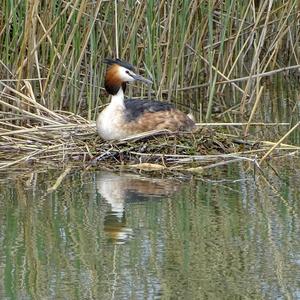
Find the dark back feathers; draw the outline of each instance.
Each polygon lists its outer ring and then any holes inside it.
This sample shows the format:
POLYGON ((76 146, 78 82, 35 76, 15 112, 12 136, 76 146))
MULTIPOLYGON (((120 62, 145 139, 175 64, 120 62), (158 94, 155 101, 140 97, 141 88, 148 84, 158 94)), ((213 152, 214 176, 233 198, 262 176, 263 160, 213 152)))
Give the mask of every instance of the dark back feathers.
POLYGON ((127 99, 123 102, 125 103, 126 111, 126 120, 129 122, 134 120, 138 118, 143 114, 147 112, 151 112, 168 111, 172 109, 174 109, 174 105, 170 103, 163 102, 152 100, 131 99, 127 99))

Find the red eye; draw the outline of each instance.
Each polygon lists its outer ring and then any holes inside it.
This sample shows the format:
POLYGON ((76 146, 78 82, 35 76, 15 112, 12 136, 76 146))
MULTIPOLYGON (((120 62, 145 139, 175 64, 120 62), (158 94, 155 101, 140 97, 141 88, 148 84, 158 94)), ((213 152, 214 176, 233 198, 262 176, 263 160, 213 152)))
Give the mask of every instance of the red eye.
POLYGON ((134 78, 134 76, 130 73, 131 72, 127 70, 125 71, 127 75, 128 74, 130 77, 134 78))

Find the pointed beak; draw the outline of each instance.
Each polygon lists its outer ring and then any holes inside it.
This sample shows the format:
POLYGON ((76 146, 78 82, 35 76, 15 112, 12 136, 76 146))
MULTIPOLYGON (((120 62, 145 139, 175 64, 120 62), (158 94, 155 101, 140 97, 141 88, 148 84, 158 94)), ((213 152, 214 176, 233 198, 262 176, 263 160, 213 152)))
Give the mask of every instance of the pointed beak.
POLYGON ((153 82, 151 80, 147 79, 140 75, 136 74, 133 75, 135 76, 131 76, 136 80, 141 81, 147 84, 152 84, 153 82))

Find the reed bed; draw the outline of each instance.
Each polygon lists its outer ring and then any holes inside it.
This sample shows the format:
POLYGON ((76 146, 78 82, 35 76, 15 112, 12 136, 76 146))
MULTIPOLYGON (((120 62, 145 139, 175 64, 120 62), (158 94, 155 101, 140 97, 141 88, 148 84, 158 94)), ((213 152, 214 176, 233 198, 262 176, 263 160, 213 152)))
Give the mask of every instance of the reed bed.
MULTIPOLYGON (((156 1, 118 1, 117 15, 115 15, 115 1, 45 1, 36 0, 30 1, 4 0, 0 9, 0 72, 1 80, 18 87, 19 80, 24 79, 31 80, 33 90, 40 103, 51 109, 62 109, 85 115, 88 120, 94 120, 99 110, 99 105, 106 103, 107 99, 102 92, 104 68, 102 61, 104 57, 115 57, 118 51, 120 57, 129 61, 154 80, 153 93, 157 98, 169 100, 189 97, 181 91, 198 91, 202 95, 186 104, 193 110, 203 111, 203 117, 209 122, 214 105, 228 106, 233 103, 224 103, 224 97, 216 97, 224 94, 226 88, 233 93, 234 102, 243 113, 251 111, 264 86, 261 78, 280 72, 289 72, 289 78, 295 79, 299 76, 300 52, 299 48, 300 32, 299 15, 300 9, 298 0, 280 1, 252 1, 244 2, 232 0, 216 1, 187 1, 173 0, 160 2, 156 1)), ((227 121, 232 121, 233 115, 226 113, 227 121)), ((239 121, 244 120, 243 114, 239 114, 239 121)))
MULTIPOLYGON (((276 85, 282 86, 288 81, 299 87, 300 47, 299 1, 249 1, 244 2, 232 0, 216 1, 182 1, 178 0, 162 1, 120 1, 115 7, 115 1, 45 1, 35 0, 29 1, 3 0, 0 11, 0 170, 26 162, 46 162, 53 165, 64 164, 70 160, 100 163, 104 160, 121 164, 130 161, 157 164, 165 166, 189 164, 191 168, 201 166, 199 155, 206 155, 208 163, 216 163, 226 155, 243 155, 247 158, 260 157, 264 160, 280 148, 285 139, 299 127, 299 93, 292 94, 288 120, 291 125, 273 144, 261 142, 257 153, 252 149, 255 142, 249 142, 239 136, 248 137, 250 127, 253 122, 266 123, 259 113, 266 110, 263 99, 269 84, 275 80, 275 74, 283 75, 276 85), (211 134, 200 129, 198 133, 181 137, 177 135, 160 135, 152 139, 140 138, 137 142, 129 141, 111 144, 102 142, 95 133, 94 120, 101 109, 107 102, 107 96, 102 89, 104 71, 103 58, 119 56, 136 65, 141 73, 152 78, 155 83, 150 91, 130 87, 129 96, 141 95, 145 97, 150 93, 152 97, 182 105, 182 110, 192 111, 199 122, 219 121, 229 123, 243 122, 243 133, 233 127, 229 130, 211 134), (221 156, 215 159, 208 156, 213 154, 221 156), (218 110, 217 118, 213 113, 218 110)), ((286 146, 291 150, 299 149, 295 146, 286 146)))

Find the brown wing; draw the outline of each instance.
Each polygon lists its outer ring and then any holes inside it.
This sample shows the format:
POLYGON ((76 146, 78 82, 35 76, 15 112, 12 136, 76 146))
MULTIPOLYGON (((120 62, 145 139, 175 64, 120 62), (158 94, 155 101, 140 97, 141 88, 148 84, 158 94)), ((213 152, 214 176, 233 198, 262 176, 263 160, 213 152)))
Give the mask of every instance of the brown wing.
POLYGON ((195 125, 194 121, 190 119, 187 115, 180 111, 176 109, 172 108, 172 109, 168 110, 152 112, 147 111, 132 121, 125 125, 126 129, 127 130, 133 133, 146 132, 146 131, 167 129, 171 131, 190 131, 194 129, 195 125))

